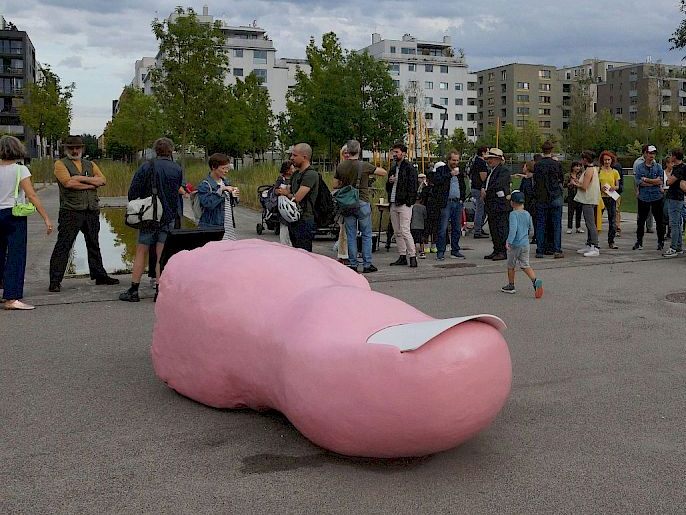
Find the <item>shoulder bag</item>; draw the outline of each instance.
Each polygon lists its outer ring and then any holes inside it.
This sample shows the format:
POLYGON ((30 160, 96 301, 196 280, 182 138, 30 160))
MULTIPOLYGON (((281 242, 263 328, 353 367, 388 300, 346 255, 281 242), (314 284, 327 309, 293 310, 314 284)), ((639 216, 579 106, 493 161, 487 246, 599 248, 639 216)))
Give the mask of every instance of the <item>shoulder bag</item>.
POLYGON ((334 198, 339 209, 343 212, 349 212, 358 208, 359 206, 360 191, 359 191, 362 173, 362 164, 358 159, 357 164, 357 178, 355 186, 348 185, 338 189, 334 195, 334 198))
POLYGON ((155 230, 159 228, 163 212, 163 207, 158 197, 157 180, 157 174, 155 169, 154 159, 150 161, 152 177, 152 195, 148 197, 135 199, 128 202, 126 208, 125 223, 130 227, 141 230, 155 230))
POLYGON ((36 212, 36 207, 32 203, 28 202, 20 203, 18 199, 19 195, 19 189, 21 173, 20 174, 21 169, 19 165, 16 165, 17 171, 17 177, 14 194, 14 205, 12 208, 12 215, 16 217, 25 217, 30 215, 36 212))

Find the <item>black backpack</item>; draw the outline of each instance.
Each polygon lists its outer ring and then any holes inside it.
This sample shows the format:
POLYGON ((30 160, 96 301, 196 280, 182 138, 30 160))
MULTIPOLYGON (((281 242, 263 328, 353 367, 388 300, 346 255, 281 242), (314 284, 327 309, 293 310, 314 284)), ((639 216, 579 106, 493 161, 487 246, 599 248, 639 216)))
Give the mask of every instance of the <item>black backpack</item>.
POLYGON ((332 225, 334 221, 334 212, 335 210, 333 198, 330 190, 324 181, 321 174, 317 172, 319 177, 318 192, 317 196, 314 202, 314 218, 316 226, 322 228, 332 225))

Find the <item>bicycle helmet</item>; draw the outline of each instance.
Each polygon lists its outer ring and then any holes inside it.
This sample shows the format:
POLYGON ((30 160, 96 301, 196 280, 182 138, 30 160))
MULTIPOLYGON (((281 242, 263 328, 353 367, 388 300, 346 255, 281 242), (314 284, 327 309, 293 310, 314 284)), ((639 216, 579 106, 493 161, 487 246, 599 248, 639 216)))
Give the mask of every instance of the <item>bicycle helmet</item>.
POLYGON ((288 222, 297 222, 300 218, 300 211, 296 202, 290 199, 285 196, 281 195, 278 199, 278 211, 282 218, 288 222))

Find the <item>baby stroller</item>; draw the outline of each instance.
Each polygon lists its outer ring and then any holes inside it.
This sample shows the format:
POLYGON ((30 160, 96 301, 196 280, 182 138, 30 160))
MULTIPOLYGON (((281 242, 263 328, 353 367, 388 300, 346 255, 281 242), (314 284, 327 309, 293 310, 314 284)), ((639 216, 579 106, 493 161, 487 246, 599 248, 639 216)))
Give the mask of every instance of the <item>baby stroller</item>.
POLYGON ((262 208, 261 219, 261 223, 257 223, 256 230, 257 234, 260 235, 264 232, 265 227, 270 230, 274 230, 275 234, 279 234, 280 230, 280 224, 278 210, 278 205, 277 196, 275 195, 273 185, 262 185, 258 187, 257 192, 259 202, 262 208))

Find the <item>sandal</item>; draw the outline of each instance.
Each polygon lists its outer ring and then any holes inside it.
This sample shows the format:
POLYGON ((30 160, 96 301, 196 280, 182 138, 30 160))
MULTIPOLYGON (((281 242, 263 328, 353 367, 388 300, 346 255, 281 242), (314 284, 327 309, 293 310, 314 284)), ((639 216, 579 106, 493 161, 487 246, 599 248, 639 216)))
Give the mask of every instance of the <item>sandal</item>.
POLYGON ((2 307, 6 310, 32 310, 36 308, 31 305, 25 303, 19 300, 13 300, 9 301, 5 301, 2 307))

